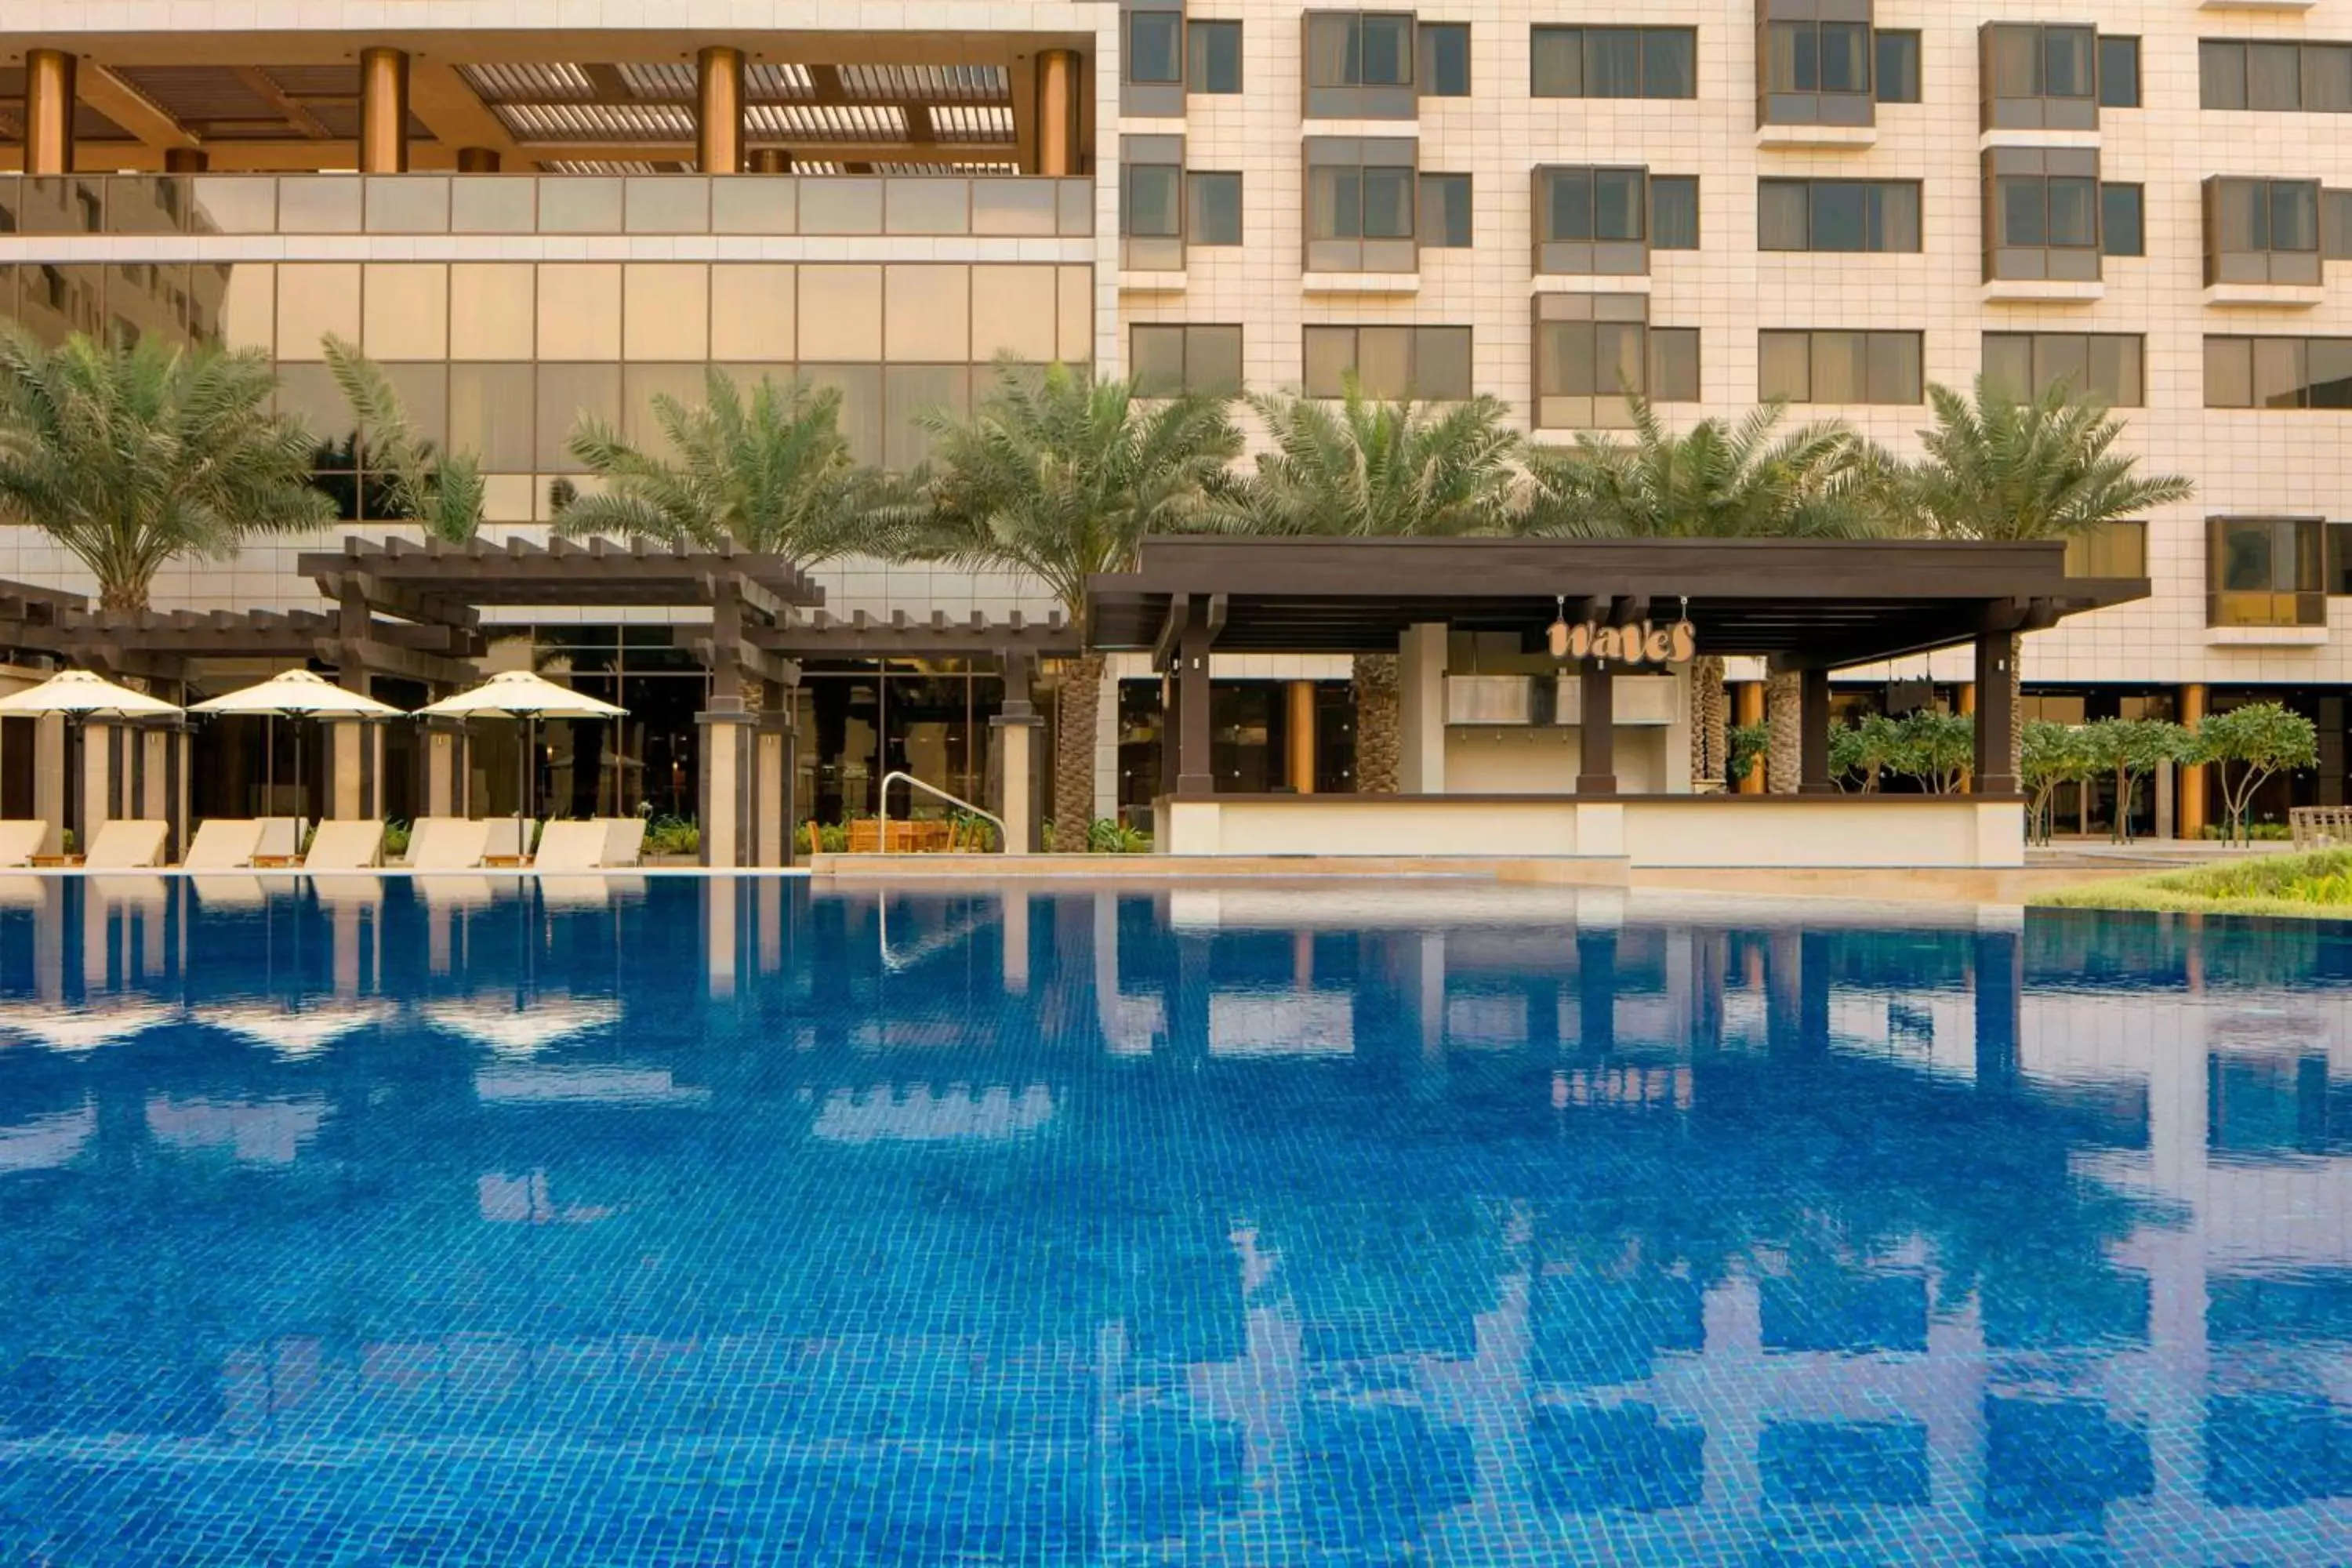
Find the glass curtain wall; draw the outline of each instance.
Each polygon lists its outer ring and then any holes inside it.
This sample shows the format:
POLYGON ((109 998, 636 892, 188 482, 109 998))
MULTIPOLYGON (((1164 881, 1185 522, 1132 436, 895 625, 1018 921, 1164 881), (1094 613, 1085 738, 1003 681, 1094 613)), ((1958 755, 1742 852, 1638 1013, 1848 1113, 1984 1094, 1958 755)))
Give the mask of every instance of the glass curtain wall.
MULTIPOLYGON (((1003 681, 990 661, 964 659, 804 661, 802 683, 795 695, 798 736, 795 797, 800 817, 830 826, 881 815, 880 784, 887 773, 903 772, 969 802, 989 803, 995 734, 990 721, 1002 710, 1003 681)), ((916 791, 911 814, 919 820, 944 817, 954 808, 916 791)), ((908 816, 908 802, 896 797, 890 815, 908 816)))

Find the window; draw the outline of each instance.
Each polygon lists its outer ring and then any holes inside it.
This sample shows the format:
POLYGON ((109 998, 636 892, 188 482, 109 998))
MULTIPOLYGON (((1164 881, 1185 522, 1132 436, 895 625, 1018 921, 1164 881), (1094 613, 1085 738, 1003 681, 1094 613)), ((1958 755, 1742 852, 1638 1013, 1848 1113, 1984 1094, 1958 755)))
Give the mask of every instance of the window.
POLYGON ((1632 425, 1632 396, 1640 395, 1654 402, 1689 402, 1699 398, 1699 332, 1692 328, 1653 328, 1646 325, 1647 300, 1643 295, 1542 294, 1536 298, 1535 345, 1536 404, 1534 422, 1538 428, 1571 429, 1627 428, 1632 425))
POLYGON ((2210 110, 2294 110, 2326 112, 2352 112, 2352 45, 2285 41, 2253 42, 2203 39, 2200 47, 2201 107, 2210 110))
POLYGON ((1874 36, 1875 69, 1874 74, 1876 101, 1883 104, 1915 104, 1920 102, 1920 64, 1921 35, 1917 30, 1876 29, 1874 36))
POLYGON ((1917 181, 1764 179, 1759 182, 1759 248, 1784 251, 1916 253, 1921 250, 1921 186, 1917 181))
POLYGON ((2064 570, 2066 576, 2102 578, 2142 578, 2147 576, 2147 522, 2137 520, 2116 520, 2101 525, 2088 532, 2073 535, 2065 542, 2064 570))
POLYGON ((2141 107, 2140 65, 2140 39, 2137 37, 2100 35, 2097 39, 2098 102, 2102 108, 2136 109, 2141 107))
POLYGON ((1417 150, 1411 140, 1379 138, 1309 138, 1306 144, 1307 183, 1305 267, 1307 271, 1410 272, 1416 267, 1415 220, 1418 181, 1412 161, 1417 150))
POLYGON ((1420 90, 1424 97, 1469 97, 1470 89, 1469 24, 1463 23, 1421 23, 1417 26, 1420 90))
POLYGON ((1190 246, 1231 247, 1242 245, 1242 174, 1224 172, 1192 172, 1186 176, 1187 212, 1186 239, 1190 246))
POLYGON ((1189 393, 1233 396, 1242 390, 1242 328, 1238 325, 1136 324, 1131 329, 1132 388, 1139 396, 1160 397, 1189 393))
POLYGON ((2317 285, 2321 280, 2319 226, 2319 188, 2316 182, 2216 176, 2204 182, 2206 243, 2205 283, 2317 285))
POLYGON ((1698 178, 1694 175, 1654 175, 1649 178, 1650 240, 1651 249, 1694 250, 1699 249, 1699 214, 1698 178))
POLYGON ((2352 260, 2352 191, 2323 190, 2321 194, 2321 243, 2323 260, 2352 260))
MULTIPOLYGON (((1768 19, 1762 23, 1760 47, 1763 66, 1759 120, 1767 124, 1869 125, 1873 121, 1872 68, 1874 56, 1868 20, 1816 20, 1810 17, 1799 20, 1768 19)), ((1762 15, 1786 7, 1767 0, 1762 15)))
POLYGON ((1197 94, 1232 95, 1243 91, 1242 23, 1236 20, 1194 20, 1187 27, 1188 64, 1186 80, 1189 91, 1197 94))
POLYGON ((1121 267, 1135 270, 1179 270, 1183 267, 1185 200, 1181 137, 1123 137, 1121 144, 1121 267))
POLYGON ((1759 398, 1803 404, 1916 405, 1922 401, 1922 335, 1915 331, 1767 331, 1759 332, 1759 398))
POLYGON ((1538 168, 1535 172, 1535 270, 1539 273, 1637 275, 1648 271, 1646 170, 1640 168, 1538 168))
POLYGON ((1181 83, 1184 57, 1182 46, 1183 18, 1181 10, 1131 10, 1126 13, 1125 79, 1130 83, 1147 85, 1181 83))
POLYGON ((1419 243, 1423 248, 1466 248, 1473 245, 1471 201, 1472 179, 1471 174, 1426 173, 1419 175, 1419 243))
POLYGON ((2108 257, 2145 257, 2144 188, 2140 184, 2103 183, 2100 187, 2101 204, 2100 226, 2102 254, 2108 257))
POLYGON ((1303 331, 1306 396, 1320 398, 1344 397, 1349 379, 1353 378, 1365 396, 1379 399, 1467 400, 1471 395, 1471 328, 1430 326, 1307 326, 1303 331))
POLYGON ((2207 408, 2282 410, 2352 410, 2352 338, 2211 335, 2204 340, 2207 408))
POLYGON ((2139 334, 2043 332, 1988 332, 1984 334, 1982 372, 1987 381, 2020 399, 2036 396, 2061 381, 2078 392, 2086 392, 2113 407, 2144 406, 2144 340, 2139 334))
POLYGON ((2325 521, 2313 518, 2209 518, 2209 626, 2326 626, 2325 521))
POLYGON ((1310 13, 1306 17, 1307 85, 1312 88, 1402 87, 1413 84, 1414 51, 1412 38, 1414 18, 1411 14, 1310 13))
POLYGON ((1538 26, 1532 29, 1531 93, 1540 98, 1696 99, 1696 29, 1682 27, 1603 27, 1538 26))
POLYGON ((1983 85, 1982 123, 1986 129, 2096 129, 2097 116, 2095 34, 2091 27, 2015 24, 1987 24, 1980 32, 1980 79, 1983 85))
POLYGON ((2101 202, 2097 178, 2097 153, 2090 149, 2000 147, 1984 153, 1986 247, 1983 276, 1988 279, 2095 280, 2101 276, 2098 226, 2101 202))

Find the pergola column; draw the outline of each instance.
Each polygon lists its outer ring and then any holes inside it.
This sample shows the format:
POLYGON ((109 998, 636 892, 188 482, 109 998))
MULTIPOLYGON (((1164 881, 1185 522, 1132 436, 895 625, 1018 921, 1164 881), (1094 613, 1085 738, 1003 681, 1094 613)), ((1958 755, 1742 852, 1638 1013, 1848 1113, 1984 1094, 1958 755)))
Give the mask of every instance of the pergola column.
MULTIPOLYGON (((2183 839, 2200 839, 2210 820, 2208 768, 2203 764, 2180 766, 2176 804, 2177 836, 2183 839)), ((2202 682, 2183 684, 2179 689, 2179 723, 2193 731, 2208 713, 2208 687, 2202 682)))
POLYGON ((432 716, 422 721, 423 742, 420 751, 422 779, 417 797, 423 802, 422 816, 468 816, 467 788, 467 732, 461 721, 432 716))
POLYGON ((1813 795, 1833 794, 1837 792, 1830 773, 1829 753, 1832 716, 1830 674, 1826 668, 1813 668, 1801 672, 1800 710, 1801 729, 1801 739, 1799 794, 1813 795))
POLYGON ((752 734, 755 747, 752 842, 755 852, 754 864, 764 868, 779 868, 793 864, 795 737, 793 716, 787 708, 761 712, 752 734))
POLYGON ((1005 854, 1024 855, 1036 851, 1038 806, 1043 795, 1038 784, 1036 737, 1044 725, 1031 698, 1031 660, 1026 654, 1008 652, 1003 658, 1005 696, 998 714, 990 720, 996 740, 996 799, 991 804, 1005 824, 1005 854))
POLYGON ((77 828, 76 852, 86 854, 96 835, 107 823, 130 815, 123 792, 127 769, 125 727, 119 720, 93 716, 83 722, 79 814, 77 828))
POLYGON ((1974 681, 1977 688, 1978 713, 1974 734, 1974 776, 1979 795, 2005 795, 2017 794, 2020 785, 2013 772, 2010 743, 2013 711, 2012 661, 2015 645, 2014 633, 2009 630, 1979 632, 1975 642, 1974 681))
POLYGON ((1580 710, 1579 716, 1580 769, 1574 788, 1577 795, 1613 795, 1619 791, 1615 769, 1615 731, 1612 671, 1600 659, 1589 659, 1580 668, 1580 710))
POLYGON ((793 171, 793 158, 789 150, 776 147, 752 149, 749 155, 746 167, 747 172, 764 174, 790 174, 793 171))
POLYGON ((703 47, 697 55, 697 169, 703 174, 734 174, 743 167, 744 60, 741 49, 721 45, 703 47))
POLYGON ((1318 751, 1316 687, 1312 681, 1294 680, 1287 686, 1286 782, 1293 793, 1303 795, 1315 794, 1318 751))
POLYGON ((359 123, 359 168, 365 174, 406 174, 409 164, 409 58, 404 50, 379 46, 360 50, 361 100, 359 123))
POLYGON ((34 816, 49 826, 41 849, 45 853, 60 853, 62 833, 70 811, 67 795, 68 721, 63 715, 54 714, 35 718, 34 786, 34 816))
POLYGON ((1068 48, 1041 50, 1036 62, 1037 174, 1049 176, 1066 176, 1077 174, 1076 151, 1077 135, 1078 55, 1068 48))
POLYGON ((1204 626, 1189 622, 1180 634, 1175 669, 1178 766, 1175 793, 1185 796, 1212 795, 1214 787, 1213 761, 1210 654, 1213 631, 1204 626))
POLYGON ((1400 737, 1397 792, 1405 795, 1441 795, 1446 791, 1446 753, 1445 679, 1450 626, 1442 622, 1410 626, 1400 637, 1397 706, 1400 737))
POLYGON ((339 821, 375 820, 380 815, 383 738, 382 726, 364 720, 336 720, 329 722, 331 778, 328 793, 328 819, 339 821))
POLYGON ((135 737, 139 763, 134 768, 136 812, 141 816, 167 824, 163 862, 178 862, 186 845, 190 787, 190 732, 184 718, 163 718, 143 721, 135 737))
MULTIPOLYGON (((1766 683, 1752 680, 1735 683, 1733 687, 1733 723, 1738 728, 1748 728, 1767 723, 1766 683)), ((1752 758, 1748 774, 1737 784, 1737 793, 1744 795, 1763 795, 1767 790, 1766 758, 1752 758)))
POLYGON ((699 863, 708 868, 735 868, 750 862, 754 849, 748 837, 755 814, 752 784, 753 737, 759 716, 746 709, 739 694, 715 695, 709 710, 695 715, 700 737, 700 766, 698 781, 699 863))
POLYGON ((77 59, 69 52, 50 48, 33 48, 26 53, 24 173, 36 175, 55 175, 71 173, 74 167, 77 59))

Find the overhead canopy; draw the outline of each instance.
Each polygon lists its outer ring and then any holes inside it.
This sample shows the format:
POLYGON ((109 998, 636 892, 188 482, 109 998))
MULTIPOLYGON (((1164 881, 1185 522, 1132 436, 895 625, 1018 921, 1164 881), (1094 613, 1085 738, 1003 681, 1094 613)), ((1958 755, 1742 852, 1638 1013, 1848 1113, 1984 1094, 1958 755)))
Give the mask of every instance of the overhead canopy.
POLYGON ((1100 649, 1151 649, 1163 656, 1185 624, 1210 628, 1218 649, 1239 652, 1392 652, 1407 626, 1441 622, 1461 631, 1517 632, 1533 647, 1564 604, 1570 619, 1691 621, 1702 653, 1769 656, 1790 667, 1843 667, 1951 647, 1986 631, 2034 629, 2070 614, 2147 597, 2147 580, 2067 577, 2062 542, 1657 539, 1574 540, 1163 537, 1145 541, 1136 573, 1097 575, 1089 582, 1090 640, 1100 649))

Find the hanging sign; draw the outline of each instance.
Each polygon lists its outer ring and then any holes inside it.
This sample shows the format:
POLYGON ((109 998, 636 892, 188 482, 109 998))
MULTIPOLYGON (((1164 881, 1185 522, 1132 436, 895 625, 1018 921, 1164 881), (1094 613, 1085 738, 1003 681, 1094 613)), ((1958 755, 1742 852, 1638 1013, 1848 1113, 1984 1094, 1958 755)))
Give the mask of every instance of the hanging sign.
POLYGON ((1562 618, 1549 628, 1549 650, 1554 658, 1612 660, 1631 665, 1663 665, 1687 663, 1696 655, 1695 626, 1686 619, 1661 625, 1646 619, 1618 627, 1592 622, 1572 625, 1562 618))

